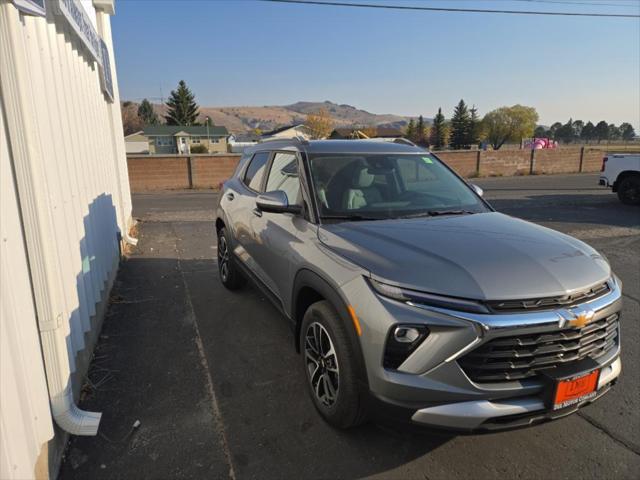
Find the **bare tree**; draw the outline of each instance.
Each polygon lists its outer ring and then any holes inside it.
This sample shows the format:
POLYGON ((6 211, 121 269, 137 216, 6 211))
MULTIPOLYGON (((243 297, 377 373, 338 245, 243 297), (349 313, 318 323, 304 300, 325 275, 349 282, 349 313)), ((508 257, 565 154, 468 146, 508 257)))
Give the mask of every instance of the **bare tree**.
POLYGON ((121 105, 121 111, 124 135, 128 135, 134 133, 143 129, 143 120, 139 117, 138 112, 138 107, 136 103, 124 101, 121 105))

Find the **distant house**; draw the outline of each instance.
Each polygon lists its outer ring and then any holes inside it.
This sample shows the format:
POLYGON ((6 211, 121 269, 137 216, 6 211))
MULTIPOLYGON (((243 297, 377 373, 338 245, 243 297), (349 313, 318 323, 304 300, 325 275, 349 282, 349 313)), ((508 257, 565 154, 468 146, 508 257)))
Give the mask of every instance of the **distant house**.
POLYGON ((143 131, 139 131, 126 136, 125 137, 125 141, 126 153, 139 154, 149 154, 149 144, 148 137, 144 136, 143 131))
POLYGON ((195 146, 201 146, 206 149, 204 153, 226 153, 228 149, 228 143, 229 133, 224 126, 181 126, 159 125, 144 126, 144 130, 125 137, 127 153, 170 154, 190 154, 195 146))
POLYGON ((334 139, 384 138, 391 139, 400 138, 404 136, 403 131, 397 128, 392 127, 345 127, 341 127, 333 130, 329 138, 334 139), (373 129, 375 128, 375 134, 373 135, 368 131, 373 129))
POLYGON ((285 139, 289 139, 299 137, 304 139, 309 140, 311 137, 307 128, 304 124, 299 124, 295 125, 290 125, 279 128, 265 133, 261 136, 261 140, 285 139))

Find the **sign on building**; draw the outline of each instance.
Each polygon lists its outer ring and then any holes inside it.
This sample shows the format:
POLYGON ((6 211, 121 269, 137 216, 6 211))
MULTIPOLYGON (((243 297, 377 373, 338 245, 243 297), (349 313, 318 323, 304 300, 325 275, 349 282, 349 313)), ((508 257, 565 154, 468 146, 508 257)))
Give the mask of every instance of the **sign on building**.
POLYGON ((89 17, 78 0, 58 0, 57 5, 57 12, 65 17, 70 25, 82 41, 94 59, 100 66, 102 62, 100 53, 101 47, 100 43, 101 39, 94 27, 89 17))
POLYGON ((100 38, 100 48, 102 63, 99 67, 100 74, 101 86, 102 90, 108 98, 110 102, 113 102, 114 98, 113 82, 111 70, 110 65, 110 57, 108 48, 104 41, 100 38))

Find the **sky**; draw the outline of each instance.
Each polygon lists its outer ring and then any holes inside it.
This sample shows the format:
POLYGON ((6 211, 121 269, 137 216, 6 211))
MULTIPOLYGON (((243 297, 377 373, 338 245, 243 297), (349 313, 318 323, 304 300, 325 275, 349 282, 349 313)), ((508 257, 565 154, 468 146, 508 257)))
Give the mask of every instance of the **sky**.
MULTIPOLYGON (((183 78, 202 106, 286 105, 300 100, 344 103, 376 113, 434 116, 440 106, 448 118, 461 98, 484 113, 501 106, 519 104, 536 107, 542 124, 568 120, 630 122, 640 131, 640 18, 597 18, 426 12, 270 3, 248 0, 118 0, 112 26, 121 99, 138 101, 145 97, 159 103, 183 78)), ((351 2, 444 7, 640 14, 640 0, 345 0, 351 2)))

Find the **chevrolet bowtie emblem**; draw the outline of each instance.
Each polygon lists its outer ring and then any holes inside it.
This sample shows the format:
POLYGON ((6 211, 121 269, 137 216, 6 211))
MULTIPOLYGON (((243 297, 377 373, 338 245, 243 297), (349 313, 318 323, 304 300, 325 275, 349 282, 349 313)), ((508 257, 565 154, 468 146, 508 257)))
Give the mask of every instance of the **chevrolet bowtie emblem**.
POLYGON ((560 314, 562 318, 560 321, 560 329, 566 326, 570 326, 574 328, 582 328, 593 320, 595 313, 593 310, 562 310, 560 314))

